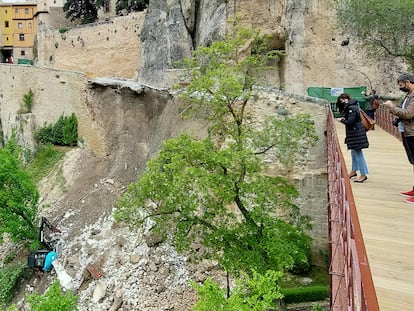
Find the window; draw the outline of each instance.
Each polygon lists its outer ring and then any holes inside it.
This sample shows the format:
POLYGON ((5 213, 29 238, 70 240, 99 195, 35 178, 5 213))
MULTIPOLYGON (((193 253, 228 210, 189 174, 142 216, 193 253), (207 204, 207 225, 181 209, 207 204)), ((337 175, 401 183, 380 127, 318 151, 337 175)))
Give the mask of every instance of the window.
POLYGON ((30 21, 28 24, 28 28, 31 29, 32 27, 32 23, 30 21))
POLYGON ((25 8, 25 14, 29 14, 29 9, 27 8, 25 8))
POLYGON ((18 28, 21 29, 23 28, 23 24, 19 22, 18 24, 18 28))
POLYGON ((24 41, 25 39, 24 38, 24 34, 19 34, 19 41, 24 41))
POLYGON ((8 28, 9 26, 9 21, 5 21, 5 27, 8 28))
POLYGON ((25 56, 25 51, 23 49, 20 54, 22 55, 20 56, 25 56))
POLYGON ((19 13, 19 9, 15 9, 15 14, 18 14, 19 13))

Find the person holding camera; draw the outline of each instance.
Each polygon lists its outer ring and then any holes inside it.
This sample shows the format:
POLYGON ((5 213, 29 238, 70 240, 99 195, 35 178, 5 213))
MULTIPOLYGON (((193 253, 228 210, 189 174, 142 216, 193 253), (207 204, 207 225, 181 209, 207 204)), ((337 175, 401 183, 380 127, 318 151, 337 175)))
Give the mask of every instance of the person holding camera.
MULTIPOLYGON (((376 94, 376 90, 372 89, 368 95, 366 92, 362 92, 361 94, 364 98, 366 100, 365 111, 369 117, 373 120, 375 120, 375 112, 379 107, 380 102, 379 100, 380 96, 376 94)), ((374 127, 371 129, 374 130, 374 127)))
MULTIPOLYGON (((413 166, 413 173, 414 171, 414 75, 408 74, 401 74, 397 79, 398 86, 401 91, 407 93, 402 102, 401 107, 395 106, 393 102, 389 100, 383 104, 388 110, 389 112, 397 117, 393 121, 394 125, 398 126, 400 133, 401 133, 403 145, 409 161, 413 166)), ((405 202, 414 204, 414 185, 410 191, 399 193, 403 196, 406 197, 405 202)))
POLYGON ((362 149, 369 147, 369 144, 365 128, 363 126, 361 120, 359 104, 357 100, 352 98, 346 93, 341 93, 336 104, 343 117, 338 120, 345 125, 345 143, 351 152, 352 166, 352 171, 348 174, 349 178, 357 177, 357 171, 359 171, 361 175, 353 180, 355 183, 364 183, 367 179, 368 169, 362 149))

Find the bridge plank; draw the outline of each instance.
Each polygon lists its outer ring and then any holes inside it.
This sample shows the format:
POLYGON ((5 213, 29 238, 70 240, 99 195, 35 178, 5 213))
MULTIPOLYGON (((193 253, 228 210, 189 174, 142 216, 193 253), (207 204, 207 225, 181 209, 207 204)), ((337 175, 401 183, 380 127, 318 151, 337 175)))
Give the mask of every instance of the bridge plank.
MULTIPOLYGON (((367 132, 371 148, 363 150, 368 166, 369 172, 367 182, 359 184, 351 182, 352 188, 372 274, 381 311, 395 311, 414 310, 414 204, 407 204, 399 193, 403 191, 408 191, 413 186, 414 178, 413 167, 408 161, 401 142, 377 126, 374 131, 367 132)), ((344 143, 344 124, 335 122, 339 140, 348 171, 351 169, 351 156, 344 143)))

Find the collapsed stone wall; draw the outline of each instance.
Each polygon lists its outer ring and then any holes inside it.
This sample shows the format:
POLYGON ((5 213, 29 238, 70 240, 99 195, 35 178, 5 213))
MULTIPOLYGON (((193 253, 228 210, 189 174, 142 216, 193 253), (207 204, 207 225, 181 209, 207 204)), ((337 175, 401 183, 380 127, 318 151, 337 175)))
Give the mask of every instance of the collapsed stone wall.
MULTIPOLYGON (((56 122, 60 116, 75 113, 78 119, 78 132, 83 145, 99 158, 103 158, 111 162, 110 170, 127 184, 133 180, 138 172, 142 170, 147 160, 157 151, 162 140, 185 130, 196 134, 205 131, 203 123, 196 120, 184 122, 179 117, 180 109, 176 98, 166 90, 153 89, 137 84, 125 84, 121 80, 117 86, 115 80, 89 79, 81 73, 60 71, 24 66, 0 65, 0 79, 4 82, 0 86, 0 115, 2 127, 6 140, 14 130, 24 124, 25 128, 21 131, 25 136, 23 145, 34 149, 33 134, 39 127, 56 122), (31 113, 23 116, 19 113, 24 94, 33 89, 34 101, 31 113), (125 165, 133 170, 125 171, 125 165), (31 122, 20 122, 24 119, 31 122)), ((303 112, 310 113, 315 120, 320 141, 306 160, 295 168, 292 178, 300 185, 304 195, 302 204, 312 216, 325 215, 326 199, 326 152, 324 135, 326 115, 325 107, 313 104, 305 98, 298 98, 275 89, 264 89, 260 91, 253 113, 259 118, 276 113, 277 109, 285 109, 294 113, 303 112)), ((326 237, 327 232, 325 226, 322 224, 315 236, 326 237)), ((318 221, 319 225, 328 221, 318 221)), ((323 239, 318 238, 321 244, 323 239)))
MULTIPOLYGON (((82 73, 70 72, 16 65, 0 65, 0 107, 1 122, 8 136, 19 115, 18 111, 24 94, 32 87, 34 94, 34 106, 30 116, 34 130, 46 122, 54 122, 63 114, 75 113, 79 122, 79 132, 85 148, 76 148, 67 153, 59 169, 40 183, 42 215, 52 220, 58 219, 64 247, 61 259, 67 263, 66 269, 79 283, 79 310, 107 310, 121 296, 124 310, 134 310, 138 304, 147 310, 162 310, 171 305, 189 311, 196 298, 187 283, 190 278, 200 282, 213 273, 214 264, 207 267, 194 267, 165 244, 151 246, 143 239, 142 232, 131 230, 113 222, 112 213, 115 203, 129 185, 144 169, 146 161, 158 151, 162 140, 184 131, 199 135, 206 134, 205 124, 196 120, 185 122, 180 118, 180 106, 176 94, 164 89, 155 89, 127 81, 106 79, 89 79, 82 73), (85 269, 88 264, 101 268, 104 276, 99 280, 85 278, 85 269), (98 300, 95 295, 97 287, 105 287, 105 293, 98 300)), ((313 218, 314 226, 312 233, 314 240, 316 264, 320 263, 319 250, 325 248, 327 243, 326 186, 326 143, 324 135, 327 109, 323 103, 312 102, 305 98, 287 94, 276 89, 258 88, 252 112, 262 122, 265 116, 288 110, 290 114, 310 113, 314 120, 320 141, 297 165, 288 177, 298 187, 300 195, 296 202, 303 212, 313 218)), ((44 277, 36 286, 46 289, 50 284, 51 278, 44 277)), ((276 160, 270 158, 270 173, 279 174, 276 160)))

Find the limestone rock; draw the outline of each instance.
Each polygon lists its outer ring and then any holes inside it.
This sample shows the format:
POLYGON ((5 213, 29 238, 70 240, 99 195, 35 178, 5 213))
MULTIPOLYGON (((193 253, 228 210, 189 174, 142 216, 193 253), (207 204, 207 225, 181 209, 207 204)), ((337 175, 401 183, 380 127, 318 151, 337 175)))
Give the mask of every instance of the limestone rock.
POLYGON ((106 284, 102 281, 97 281, 93 294, 92 301, 96 303, 98 302, 105 297, 107 288, 106 284))

